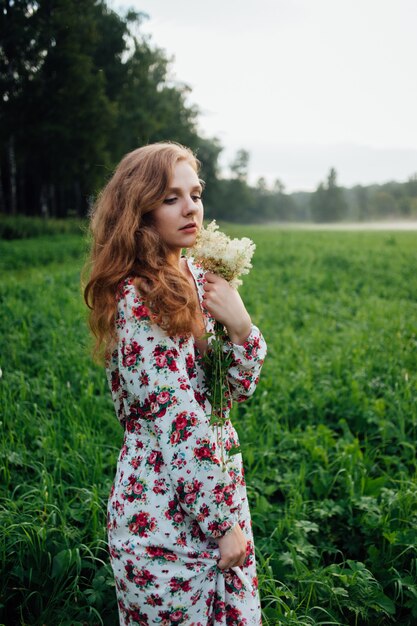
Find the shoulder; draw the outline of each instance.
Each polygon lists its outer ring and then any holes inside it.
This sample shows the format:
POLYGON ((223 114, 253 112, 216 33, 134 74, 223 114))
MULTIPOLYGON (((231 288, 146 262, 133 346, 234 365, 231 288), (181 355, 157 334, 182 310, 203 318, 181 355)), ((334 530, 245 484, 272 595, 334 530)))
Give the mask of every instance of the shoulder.
POLYGON ((130 277, 126 277, 119 282, 116 288, 116 299, 118 303, 122 300, 129 296, 134 288, 133 281, 133 277, 128 276, 130 277))
POLYGON ((116 300, 119 312, 119 316, 122 309, 124 313, 137 319, 149 321, 151 320, 151 315, 148 308, 145 306, 143 297, 137 290, 134 277, 128 276, 120 281, 117 287, 116 294, 116 300))

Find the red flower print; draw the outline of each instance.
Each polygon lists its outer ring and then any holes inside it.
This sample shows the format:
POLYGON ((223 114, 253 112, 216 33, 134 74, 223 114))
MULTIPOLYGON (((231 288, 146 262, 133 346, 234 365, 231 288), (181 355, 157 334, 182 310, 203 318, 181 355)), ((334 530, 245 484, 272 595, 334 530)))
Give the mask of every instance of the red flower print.
POLYGON ((149 512, 141 512, 141 513, 133 515, 129 523, 129 531, 136 535, 137 534, 142 537, 148 537, 148 531, 152 532, 157 529, 156 519, 150 516, 149 512))
POLYGON ((172 591, 182 590, 187 592, 192 590, 192 588, 189 580, 185 580, 180 578, 172 578, 170 581, 170 586, 172 591))
POLYGON ((164 494, 167 492, 168 488, 164 480, 155 480, 154 483, 153 489, 152 489, 155 494, 164 494))
POLYGON ((162 454, 161 452, 157 450, 153 450, 148 457, 147 462, 146 460, 146 465, 151 466, 156 473, 160 473, 162 467, 164 463, 163 459, 162 454))
POLYGON ((227 624, 233 625, 235 626, 245 623, 240 621, 239 619, 242 614, 240 610, 235 607, 234 607, 227 603, 226 608, 226 616, 227 624))
POLYGON ((179 610, 175 611, 170 614, 170 620, 173 622, 178 622, 182 621, 185 616, 183 611, 179 610))
POLYGON ((149 570, 144 568, 140 569, 134 565, 132 561, 128 560, 125 568, 128 580, 134 582, 137 587, 145 587, 154 581, 156 577, 152 574, 151 574, 149 570))
POLYGON ((250 388, 251 382, 249 379, 243 379, 242 382, 243 387, 247 390, 250 388))
POLYGON ((136 516, 136 520, 139 525, 140 523, 140 526, 146 526, 149 517, 149 513, 138 513, 136 516))
POLYGON ((194 390, 194 396, 199 405, 204 408, 205 406, 205 395, 202 393, 198 391, 194 390))
POLYGON ((166 353, 169 369, 172 371, 178 371, 177 363, 176 363, 175 359, 179 356, 177 351, 172 350, 168 350, 166 353))
POLYGON ((194 493, 188 493, 190 494, 186 494, 184 498, 185 503, 189 505, 194 503, 197 497, 198 496, 194 493))
POLYGON ((151 606, 161 606, 162 604, 162 599, 156 594, 149 594, 151 595, 147 596, 145 601, 146 603, 147 604, 151 606))
POLYGON ((171 371, 179 371, 175 358, 176 360, 179 356, 177 349, 172 349, 166 350, 163 346, 157 345, 154 350, 153 353, 155 360, 155 364, 158 371, 166 367, 171 371))
POLYGON ((230 522, 228 521, 224 521, 218 525, 219 530, 222 532, 227 531, 230 527, 230 522))
POLYGON ((165 356, 166 355, 160 354, 162 355, 157 355, 155 358, 156 365, 160 368, 162 368, 166 366, 167 360, 165 356))
POLYGON ((184 519, 184 513, 180 505, 179 501, 177 497, 173 498, 175 499, 169 501, 168 505, 168 509, 165 510, 165 518, 172 520, 175 525, 183 523, 184 519))
POLYGON ((190 354, 188 354, 186 358, 186 364, 187 370, 191 370, 191 372, 194 368, 194 359, 192 355, 190 354))
POLYGON ((226 520, 221 523, 215 521, 208 523, 208 527, 213 537, 219 537, 223 535, 232 525, 232 521, 226 520))
POLYGON ((115 369, 112 373, 111 378, 111 388, 113 392, 115 392, 119 390, 120 386, 120 378, 119 371, 115 369))
POLYGON ((124 359, 124 364, 129 367, 135 365, 137 360, 137 355, 135 354, 128 354, 130 355, 126 355, 124 359))
POLYGON ((152 556, 154 557, 158 556, 162 556, 164 552, 164 548, 156 546, 147 546, 146 549, 147 553, 152 556))
POLYGON ((147 580, 145 576, 137 575, 133 577, 133 583, 134 581, 137 586, 143 586, 146 584, 147 580))
POLYGON ((200 514, 204 516, 203 519, 209 515, 209 506, 208 508, 207 504, 203 504, 200 509, 200 514))
POLYGON ((187 414, 186 412, 182 412, 176 417, 175 424, 177 429, 180 430, 186 427, 187 425, 187 420, 186 416, 187 414))
POLYGON ((180 438, 180 432, 177 430, 173 432, 170 438, 170 442, 172 445, 176 445, 179 442, 180 438))
POLYGON ((140 377, 140 385, 141 387, 145 386, 149 386, 149 375, 144 371, 142 371, 140 377))
POLYGON ((149 311, 146 306, 142 305, 138 305, 140 306, 132 307, 132 312, 135 317, 139 319, 149 319, 149 311))
POLYGON ((147 616, 137 609, 133 609, 135 610, 129 610, 128 612, 128 616, 132 622, 136 623, 139 626, 149 626, 149 621, 147 616))
POLYGON ((215 444, 210 444, 207 440, 207 444, 205 441, 203 446, 194 449, 194 456, 199 460, 209 460, 213 463, 220 464, 220 460, 215 456, 215 444))
POLYGON ((128 369, 133 366, 140 362, 140 355, 143 350, 143 346, 139 345, 134 339, 130 344, 126 344, 125 339, 122 339, 122 346, 121 350, 122 354, 122 362, 123 366, 127 367, 128 369))
POLYGON ((233 575, 233 585, 235 589, 239 590, 242 588, 243 584, 239 577, 235 575, 234 577, 233 575))
POLYGON ((164 404, 168 402, 170 398, 170 396, 169 392, 165 391, 161 391, 157 396, 156 399, 159 404, 164 404))

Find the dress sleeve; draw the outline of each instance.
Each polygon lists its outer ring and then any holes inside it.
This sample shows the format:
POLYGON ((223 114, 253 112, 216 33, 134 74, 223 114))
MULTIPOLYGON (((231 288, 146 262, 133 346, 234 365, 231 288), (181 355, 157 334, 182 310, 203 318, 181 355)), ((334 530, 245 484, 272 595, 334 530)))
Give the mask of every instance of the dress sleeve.
POLYGON ((116 322, 119 334, 118 355, 118 368, 126 390, 130 407, 129 419, 139 419, 146 422, 148 428, 156 438, 182 508, 196 521, 207 536, 218 538, 227 533, 238 521, 242 503, 237 487, 227 470, 222 469, 220 448, 213 428, 209 423, 209 418, 195 396, 190 380, 190 361, 184 346, 188 342, 184 338, 170 337, 150 319, 149 313, 132 284, 129 289, 125 289, 118 301, 118 311, 116 322))
POLYGON ((106 366, 105 368, 108 385, 110 390, 116 415, 122 426, 124 427, 126 418, 124 399, 126 396, 126 390, 124 389, 118 367, 118 350, 116 347, 110 355, 106 355, 106 366))
MULTIPOLYGON (((233 360, 229 368, 227 379, 228 379, 231 399, 240 402, 245 400, 253 394, 258 384, 261 370, 267 351, 267 346, 264 338, 258 327, 252 324, 250 333, 243 345, 236 344, 226 337, 223 348, 226 353, 232 352, 233 360)), ((203 295, 203 287, 205 279, 206 270, 192 260, 197 272, 197 281, 200 286, 200 295, 203 295)))
POLYGON ((252 324, 251 331, 248 337, 242 345, 233 343, 230 340, 225 342, 224 349, 227 352, 232 351, 233 360, 229 368, 228 375, 228 380, 232 397, 235 401, 240 402, 245 400, 253 394, 258 384, 261 370, 264 360, 266 356, 267 348, 265 340, 261 332, 256 326, 252 324))

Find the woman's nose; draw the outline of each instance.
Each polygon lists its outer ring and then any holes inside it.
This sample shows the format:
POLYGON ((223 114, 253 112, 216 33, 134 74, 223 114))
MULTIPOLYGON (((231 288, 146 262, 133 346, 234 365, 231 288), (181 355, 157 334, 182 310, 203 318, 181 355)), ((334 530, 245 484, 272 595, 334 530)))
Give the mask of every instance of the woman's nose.
POLYGON ((186 198, 185 197, 184 206, 184 212, 187 214, 194 212, 198 210, 198 207, 194 200, 190 197, 186 198))

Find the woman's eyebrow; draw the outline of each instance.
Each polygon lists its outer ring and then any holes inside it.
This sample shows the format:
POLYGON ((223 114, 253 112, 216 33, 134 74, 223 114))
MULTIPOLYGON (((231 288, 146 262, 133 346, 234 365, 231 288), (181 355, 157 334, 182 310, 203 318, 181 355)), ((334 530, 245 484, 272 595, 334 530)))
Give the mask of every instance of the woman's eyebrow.
MULTIPOLYGON (((174 193, 181 194, 183 190, 180 188, 176 187, 172 187, 168 189, 168 193, 174 193)), ((197 190, 201 192, 203 189, 202 185, 200 184, 198 185, 196 185, 191 188, 191 191, 195 191, 197 190)))

